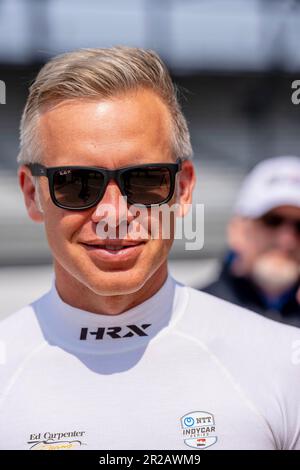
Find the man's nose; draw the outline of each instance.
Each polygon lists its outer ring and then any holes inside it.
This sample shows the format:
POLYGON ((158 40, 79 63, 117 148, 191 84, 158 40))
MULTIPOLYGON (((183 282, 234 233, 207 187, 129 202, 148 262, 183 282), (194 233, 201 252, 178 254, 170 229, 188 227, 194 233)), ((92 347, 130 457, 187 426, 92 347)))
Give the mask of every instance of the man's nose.
POLYGON ((102 221, 106 221, 109 225, 114 226, 118 226, 122 223, 126 223, 128 224, 133 220, 133 216, 127 207, 127 200, 122 194, 116 182, 112 180, 107 186, 103 197, 95 207, 92 217, 93 222, 98 223, 102 221))
POLYGON ((288 223, 285 223, 278 229, 276 239, 277 241, 277 245, 284 251, 289 252, 293 251, 298 248, 299 250, 300 248, 300 244, 299 235, 296 229, 293 224, 286 222, 288 223))

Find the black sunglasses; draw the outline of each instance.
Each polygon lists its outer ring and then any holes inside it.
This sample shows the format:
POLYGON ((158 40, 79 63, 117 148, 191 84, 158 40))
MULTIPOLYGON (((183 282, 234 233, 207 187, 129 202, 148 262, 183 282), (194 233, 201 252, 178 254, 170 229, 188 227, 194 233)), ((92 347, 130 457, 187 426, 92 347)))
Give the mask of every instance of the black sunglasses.
POLYGON ((295 219, 289 218, 274 214, 266 214, 260 218, 264 225, 270 228, 277 228, 284 224, 292 225, 297 235, 300 235, 300 219, 295 219))
POLYGON ((90 208, 98 204, 104 195, 108 183, 113 179, 116 181, 123 196, 126 196, 128 204, 141 205, 150 207, 166 203, 172 198, 175 188, 175 177, 177 172, 181 170, 182 166, 182 159, 178 158, 176 163, 162 163, 144 164, 125 167, 113 170, 98 167, 76 166, 46 167, 37 163, 32 163, 25 165, 30 169, 32 176, 44 176, 48 177, 50 195, 52 200, 55 205, 61 208, 71 210, 82 210, 90 208))

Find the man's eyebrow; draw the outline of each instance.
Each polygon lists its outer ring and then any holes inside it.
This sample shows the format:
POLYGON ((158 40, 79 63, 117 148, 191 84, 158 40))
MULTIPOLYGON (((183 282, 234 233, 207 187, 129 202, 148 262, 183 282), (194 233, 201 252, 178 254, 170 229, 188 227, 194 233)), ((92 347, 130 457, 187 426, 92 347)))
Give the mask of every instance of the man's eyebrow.
MULTIPOLYGON (((95 163, 89 163, 85 162, 81 163, 75 162, 71 164, 55 165, 58 166, 76 166, 91 167, 95 167, 107 169, 113 169, 124 168, 134 166, 147 165, 147 164, 151 165, 151 164, 155 165, 157 163, 163 163, 163 157, 160 161, 156 162, 151 161, 150 159, 144 160, 139 159, 137 160, 132 160, 120 163, 119 165, 115 166, 113 166, 111 162, 106 163, 93 162, 95 163)), ((174 163, 172 162, 164 162, 167 163, 174 163)))

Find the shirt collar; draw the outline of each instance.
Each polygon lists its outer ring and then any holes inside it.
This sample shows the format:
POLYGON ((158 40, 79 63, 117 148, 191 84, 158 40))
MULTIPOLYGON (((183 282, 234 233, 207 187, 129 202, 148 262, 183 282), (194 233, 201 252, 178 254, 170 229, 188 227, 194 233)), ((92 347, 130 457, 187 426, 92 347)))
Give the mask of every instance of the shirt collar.
POLYGON ((46 337, 49 342, 68 350, 91 354, 110 354, 144 347, 164 329, 174 321, 180 310, 179 292, 180 286, 169 273, 164 283, 154 295, 140 304, 118 315, 107 315, 93 313, 73 307, 62 300, 57 291, 54 277, 49 293, 43 297, 41 302, 37 309, 37 316, 46 337))

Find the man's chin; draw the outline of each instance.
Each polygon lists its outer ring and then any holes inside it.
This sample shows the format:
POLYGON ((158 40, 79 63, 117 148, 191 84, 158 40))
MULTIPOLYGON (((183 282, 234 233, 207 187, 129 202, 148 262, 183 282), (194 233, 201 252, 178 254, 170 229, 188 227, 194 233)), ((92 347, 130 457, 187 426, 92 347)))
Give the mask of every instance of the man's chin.
POLYGON ((133 269, 126 270, 104 271, 93 273, 92 275, 91 271, 87 274, 82 273, 81 276, 83 283, 87 287, 97 295, 106 296, 110 296, 125 295, 134 293, 141 289, 144 283, 145 276, 139 274, 133 269))
POLYGON ((273 251, 260 256, 253 266, 252 273, 252 279, 260 288, 268 293, 275 295, 279 295, 289 290, 299 281, 300 273, 300 265, 294 260, 282 253, 273 251))

